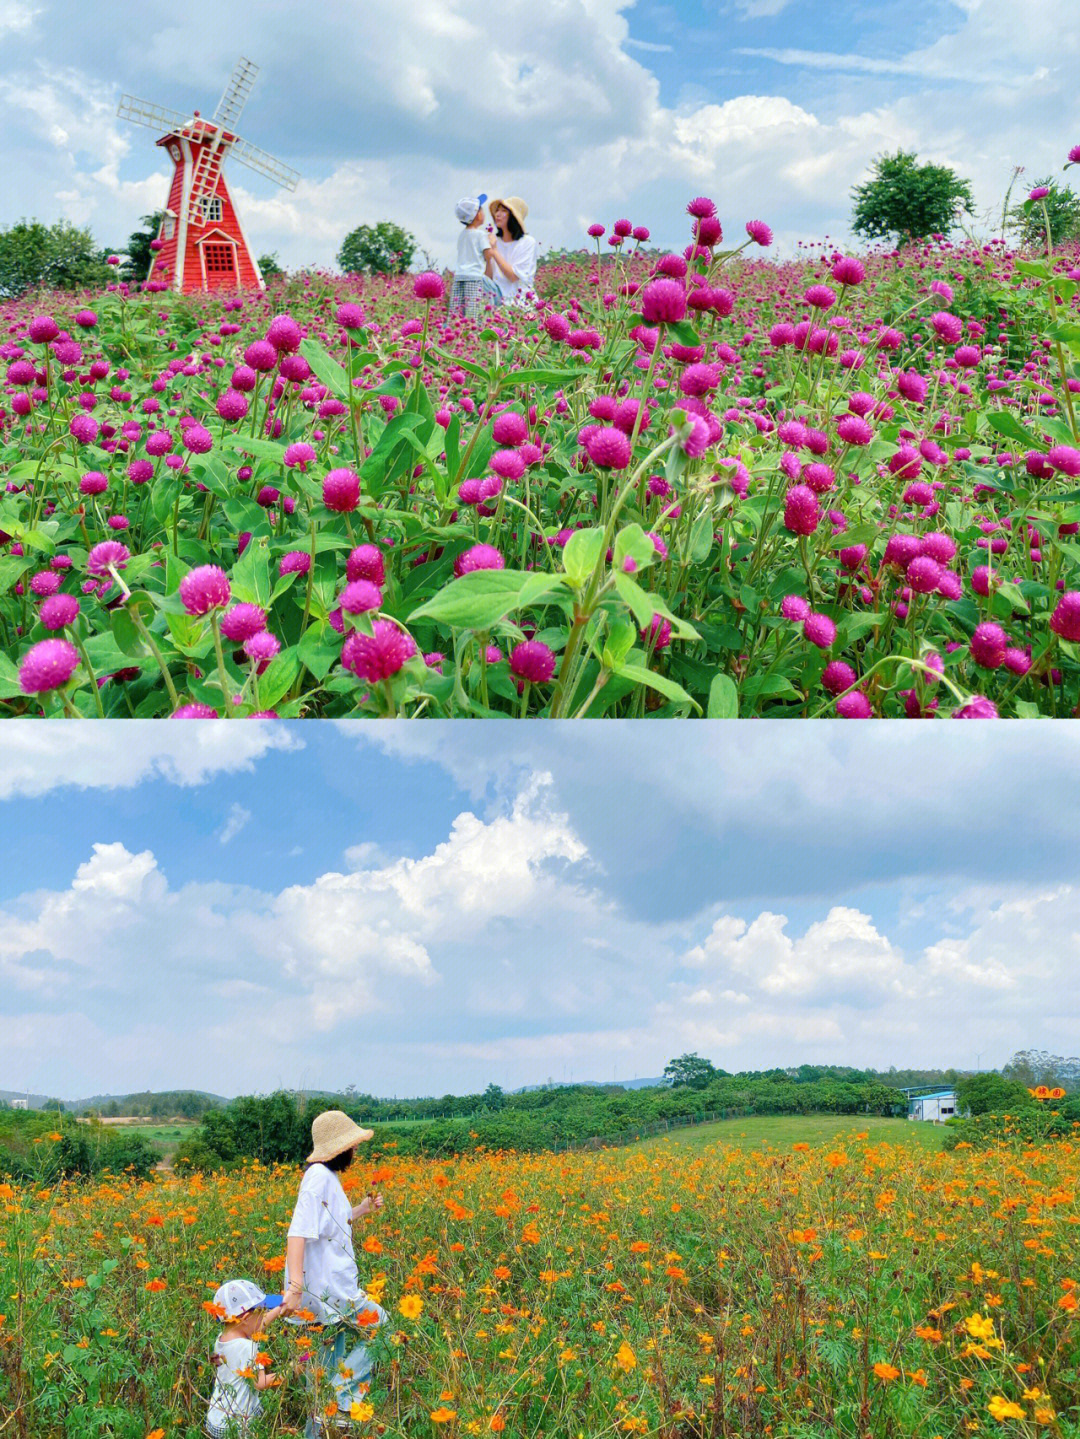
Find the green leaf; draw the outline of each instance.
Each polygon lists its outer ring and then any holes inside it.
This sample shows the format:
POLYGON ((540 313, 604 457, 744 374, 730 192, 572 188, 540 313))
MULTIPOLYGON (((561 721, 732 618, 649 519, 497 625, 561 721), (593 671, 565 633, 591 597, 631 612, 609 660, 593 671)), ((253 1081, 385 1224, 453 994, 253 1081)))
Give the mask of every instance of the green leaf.
POLYGON ((701 338, 690 322, 685 319, 676 323, 668 323, 665 328, 667 337, 676 343, 688 347, 701 347, 701 338))
POLYGON ((343 639, 329 624, 310 624, 302 636, 297 647, 300 659, 314 677, 322 681, 340 656, 343 639))
POLYGON ((997 594, 1007 601, 1014 611, 1019 611, 1026 614, 1030 612, 1030 606, 1027 600, 1019 588, 1015 583, 1006 581, 1001 583, 997 590, 997 594))
POLYGON ((620 677, 653 689, 675 702, 688 704, 700 712, 700 707, 690 694, 673 680, 636 663, 624 663, 615 670, 620 677))
POLYGON ((270 603, 271 589, 267 543, 266 539, 252 539, 230 572, 230 581, 234 600, 256 604, 264 608, 270 603))
POLYGON ((219 499, 227 500, 231 498, 235 489, 235 479, 231 477, 221 456, 211 454, 200 458, 197 464, 192 467, 194 478, 219 499))
POLYGON ((829 548, 836 551, 858 545, 866 545, 869 549, 879 536, 880 532, 877 526, 870 523, 855 526, 832 537, 829 543, 829 548))
POLYGON ((24 696, 24 692, 19 681, 17 667, 13 660, 5 654, 0 653, 0 701, 24 696))
POLYGON ((657 611, 655 597, 644 590, 626 574, 617 571, 614 576, 615 584, 618 593, 633 615, 640 630, 647 630, 654 615, 657 611))
POLYGON ((270 460, 276 464, 283 464, 285 447, 276 441, 233 433, 223 435, 222 444, 226 447, 253 458, 270 460))
POLYGON ((611 625, 602 650, 602 662, 605 668, 618 671, 632 648, 637 638, 637 628, 628 620, 621 617, 615 619, 611 625))
POLYGON ((688 556, 691 563, 697 565, 702 564, 707 560, 713 546, 714 538, 713 516, 711 510, 705 509, 695 520, 691 528, 688 543, 688 556))
POLYGON ((447 474, 448 479, 451 483, 455 480, 459 464, 460 452, 460 429, 461 425, 460 416, 455 413, 446 428, 444 439, 444 447, 446 456, 447 474))
POLYGON ((1014 415, 1005 411, 993 411, 988 414, 987 419, 991 428, 1000 435, 1030 449, 1042 450, 1042 442, 1038 437, 1024 427, 1014 415))
POLYGON ((531 573, 508 570, 480 570, 468 573, 452 581, 428 601, 410 614, 409 624, 418 619, 427 618, 454 628, 487 630, 517 607, 523 587, 534 577, 531 573))
POLYGON ((562 551, 562 564, 570 583, 579 588, 584 585, 593 572, 602 552, 604 532, 600 527, 575 531, 568 539, 562 551))
POLYGON ((393 454, 404 442, 407 434, 429 423, 424 416, 412 411, 401 411, 391 418, 382 431, 370 455, 364 461, 360 473, 366 491, 378 499, 393 454))
POLYGON ((1050 269, 1044 262, 1017 260, 1015 264, 1015 269, 1018 273, 1030 277, 1044 279, 1050 279, 1050 269))
POLYGON ((634 561, 634 568, 638 570, 646 568, 655 562, 657 553, 652 541, 640 525, 634 523, 621 530, 615 540, 613 558, 615 570, 624 570, 624 562, 628 557, 634 561))
POLYGON ((738 690, 736 684, 728 674, 718 673, 713 679, 710 686, 707 710, 707 719, 733 719, 738 717, 738 690))
MULTIPOLYGON (((564 370, 541 368, 532 368, 512 371, 504 376, 501 383, 503 389, 527 385, 550 386, 561 386, 573 382, 578 376, 577 370, 564 370)), ((461 364, 459 359, 454 363, 461 364)))
POLYGON ((259 678, 258 687, 260 708, 272 708, 287 692, 295 681, 300 671, 300 659, 295 648, 290 648, 279 653, 259 678))
POLYGON ((351 392, 348 376, 342 365, 332 358, 326 350, 319 342, 309 338, 302 341, 299 352, 307 361, 318 380, 340 399, 347 399, 351 392))
POLYGON ((33 561, 29 556, 0 558, 0 593, 5 593, 15 584, 24 572, 32 566, 33 561))

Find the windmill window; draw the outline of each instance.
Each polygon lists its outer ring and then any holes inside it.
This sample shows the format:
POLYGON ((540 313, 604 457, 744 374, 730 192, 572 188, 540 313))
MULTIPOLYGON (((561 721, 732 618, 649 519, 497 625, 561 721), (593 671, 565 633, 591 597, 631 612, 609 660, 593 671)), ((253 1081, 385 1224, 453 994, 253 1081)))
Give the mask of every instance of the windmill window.
POLYGON ((234 273, 233 247, 225 243, 207 243, 204 247, 206 269, 208 276, 213 274, 234 273))
POLYGON ((169 241, 174 238, 175 230, 175 216, 167 213, 164 217, 162 227, 162 240, 169 241))
POLYGON ((223 214, 222 201, 220 196, 199 196, 198 205, 204 219, 208 222, 221 222, 223 214))

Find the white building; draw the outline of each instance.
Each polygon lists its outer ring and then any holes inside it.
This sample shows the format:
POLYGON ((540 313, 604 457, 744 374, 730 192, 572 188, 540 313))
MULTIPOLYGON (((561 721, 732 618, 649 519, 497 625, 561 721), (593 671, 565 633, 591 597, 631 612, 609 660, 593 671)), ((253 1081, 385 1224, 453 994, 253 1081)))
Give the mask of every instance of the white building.
POLYGON ((955 1090, 940 1090, 909 1098, 908 1120, 939 1122, 955 1117, 957 1113, 957 1098, 955 1090))
POLYGON ((17 1110, 24 1110, 28 1109, 28 1100, 25 1098, 16 1098, 11 1101, 11 1108, 17 1110))

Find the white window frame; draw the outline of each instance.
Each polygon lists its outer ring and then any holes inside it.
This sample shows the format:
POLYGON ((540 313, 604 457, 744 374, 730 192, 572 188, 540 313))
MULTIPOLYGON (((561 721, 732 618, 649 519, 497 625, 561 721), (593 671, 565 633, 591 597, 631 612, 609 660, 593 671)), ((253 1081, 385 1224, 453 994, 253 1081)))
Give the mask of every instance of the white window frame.
POLYGON ((221 224, 223 217, 223 204, 220 195, 214 195, 210 196, 202 195, 198 197, 197 202, 205 223, 212 224, 221 224))

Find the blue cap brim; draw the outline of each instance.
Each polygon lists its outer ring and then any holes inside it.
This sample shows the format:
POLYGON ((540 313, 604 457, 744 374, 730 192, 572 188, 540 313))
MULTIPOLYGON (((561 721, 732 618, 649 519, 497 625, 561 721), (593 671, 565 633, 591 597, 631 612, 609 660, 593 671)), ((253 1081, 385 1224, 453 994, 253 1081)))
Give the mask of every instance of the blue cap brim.
POLYGON ((478 199, 479 203, 481 206, 487 202, 488 196, 485 194, 479 194, 478 199))
POLYGON ((279 1294, 266 1294, 264 1301, 264 1307, 269 1309, 279 1308, 283 1301, 283 1296, 279 1294))

